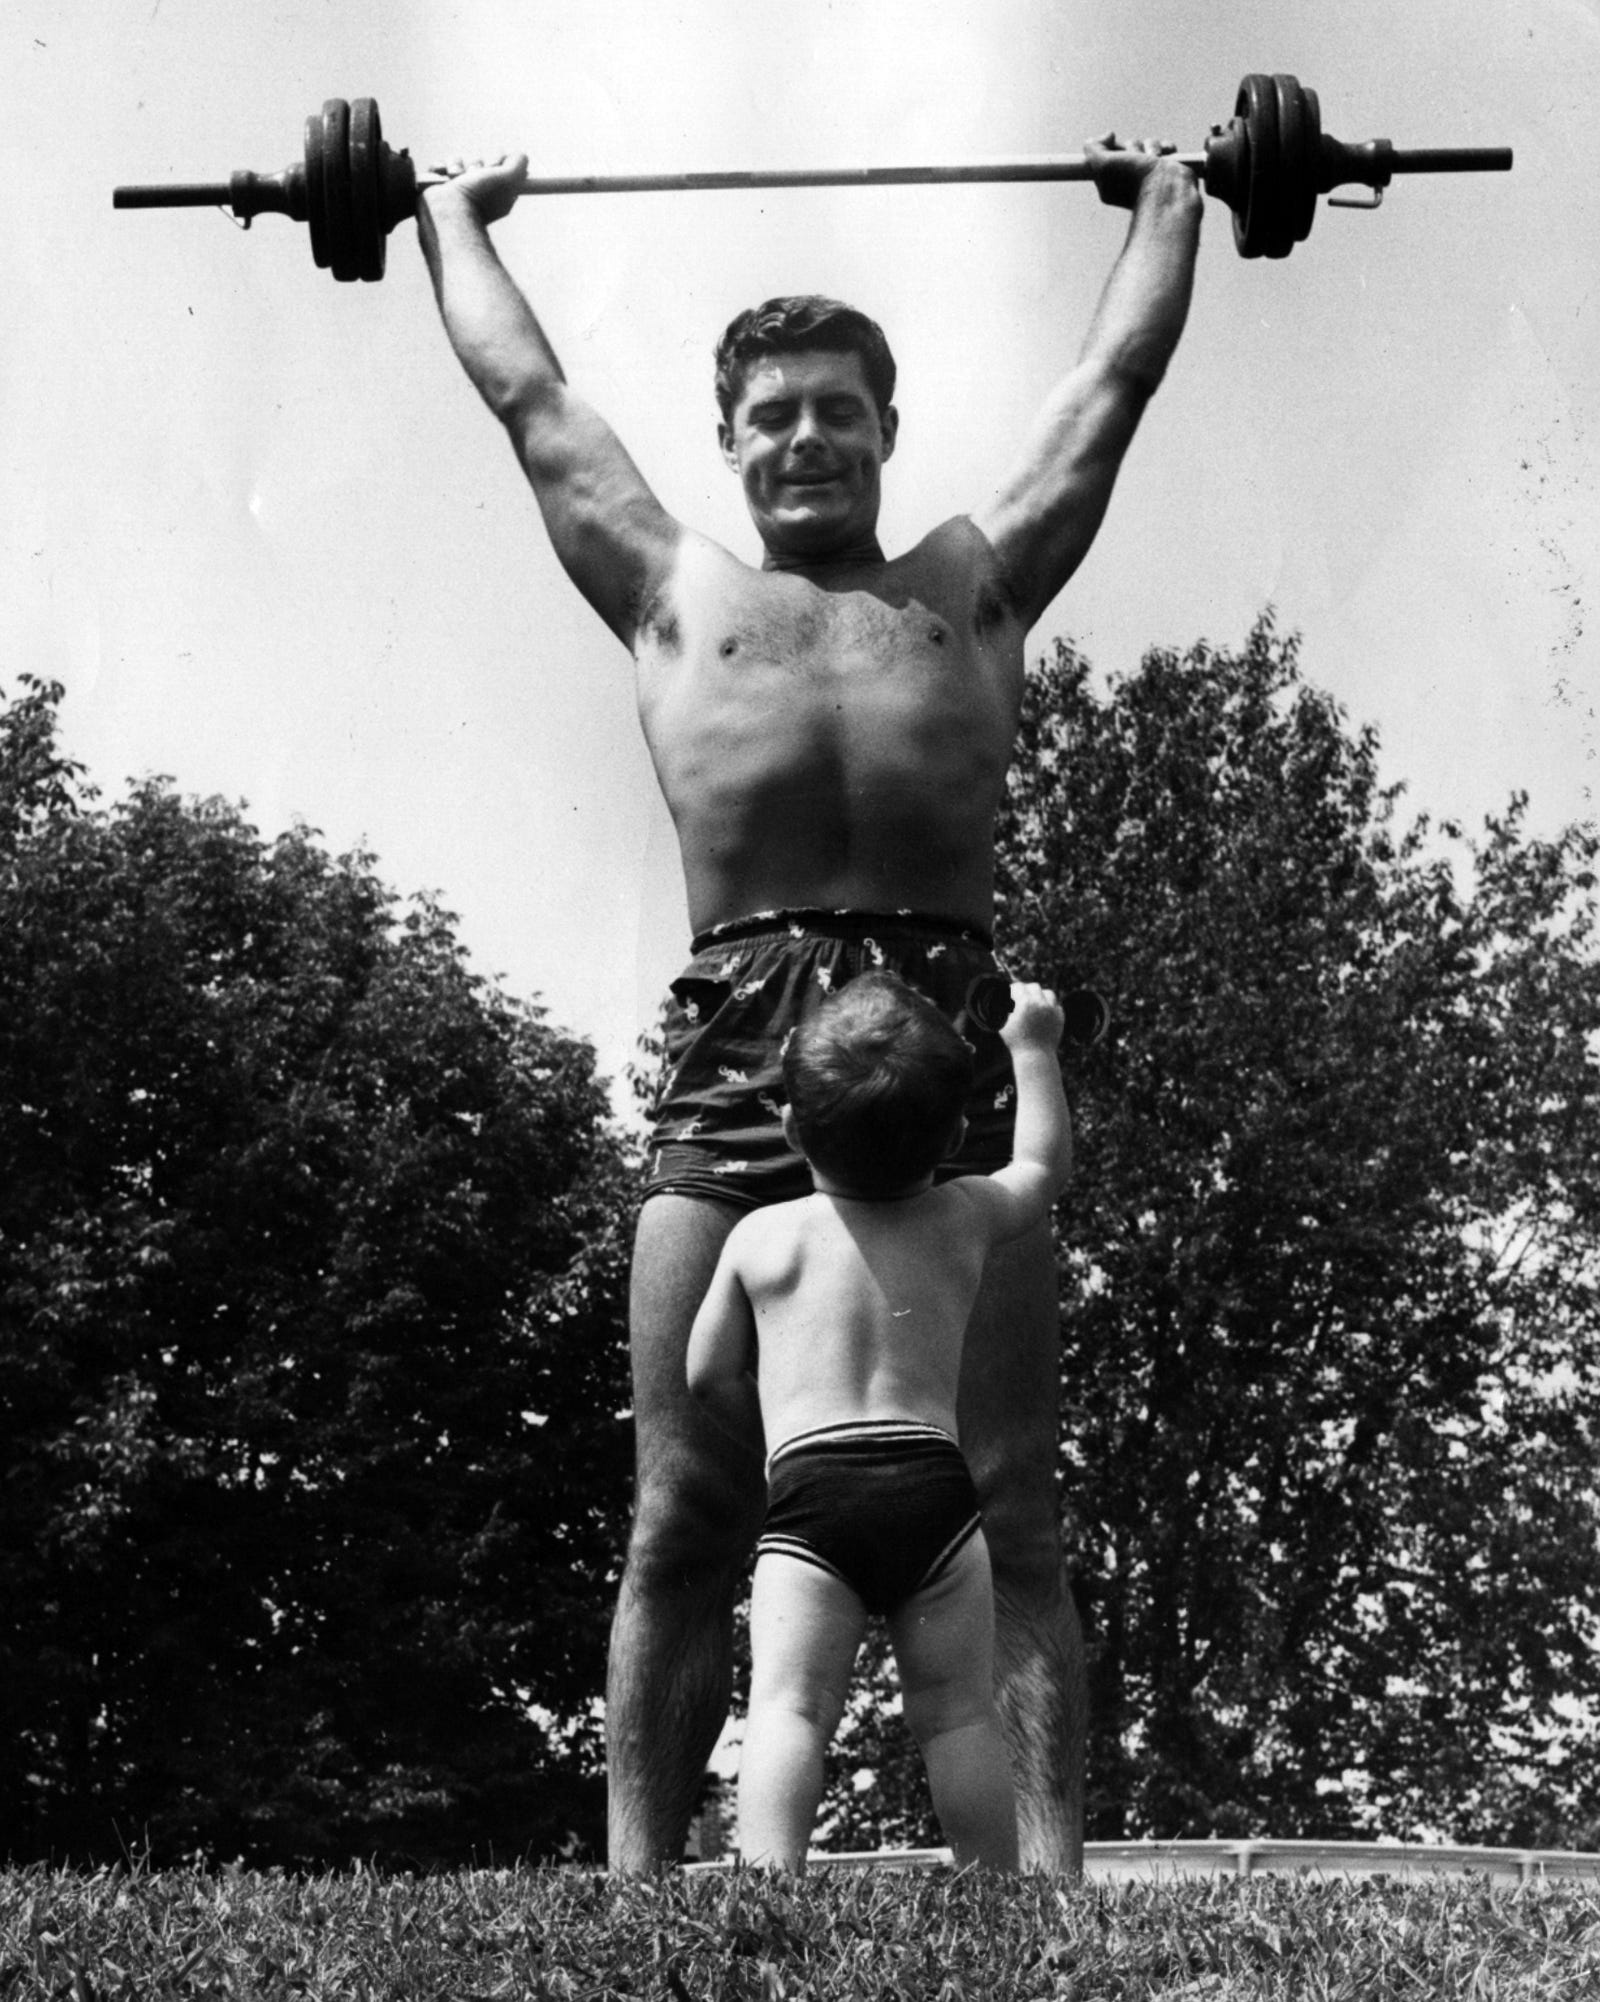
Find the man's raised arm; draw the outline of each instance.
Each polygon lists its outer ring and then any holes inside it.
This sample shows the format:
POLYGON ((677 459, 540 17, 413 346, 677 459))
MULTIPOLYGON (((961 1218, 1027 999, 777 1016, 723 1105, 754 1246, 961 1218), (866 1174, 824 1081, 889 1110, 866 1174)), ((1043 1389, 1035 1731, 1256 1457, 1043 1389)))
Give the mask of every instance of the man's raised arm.
POLYGON ((663 509, 606 421, 568 387, 556 356, 526 300, 504 269, 489 239, 488 226, 510 211, 527 167, 521 155, 469 169, 454 162, 449 180, 426 189, 418 207, 419 235, 448 336, 469 377, 506 429, 532 486, 556 553, 575 584, 618 637, 631 647, 642 615, 667 575, 682 531, 663 509))
POLYGON ((1053 393, 1031 432, 1020 461, 994 500, 973 519, 994 548, 1014 607, 1025 625, 1032 626, 1080 564, 1101 524, 1125 451, 1181 337, 1189 305, 1203 203, 1195 177, 1187 168, 1147 147, 1121 148, 1110 138, 1087 148, 1103 202, 1133 210, 1127 240, 1102 295, 1078 362, 1053 393))

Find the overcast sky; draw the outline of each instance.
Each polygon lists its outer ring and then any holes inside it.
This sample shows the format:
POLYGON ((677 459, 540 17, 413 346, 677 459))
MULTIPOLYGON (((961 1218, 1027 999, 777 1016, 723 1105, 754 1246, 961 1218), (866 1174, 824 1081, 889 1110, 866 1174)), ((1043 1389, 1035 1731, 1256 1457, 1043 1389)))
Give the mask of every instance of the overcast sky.
MULTIPOLYGON (((245 235, 221 212, 113 213, 112 185, 282 167, 325 96, 376 95, 389 138, 421 159, 521 146, 546 172, 927 161, 1069 151, 1110 126, 1198 147, 1248 69, 1289 69, 1320 92, 1325 126, 1342 138, 1516 147, 1513 175, 1398 181, 1377 215, 1325 211, 1286 264, 1238 260, 1223 209, 1210 208, 1190 332, 1136 443, 1094 553, 1036 630, 1033 652, 1068 634, 1105 674, 1129 671, 1147 644, 1237 643, 1266 603, 1303 636, 1306 673, 1381 735, 1385 776, 1408 782, 1413 807, 1476 825, 1524 789, 1541 832, 1593 814, 1600 777, 1600 178, 1594 171, 1600 16, 1591 0, 1206 0, 869 0, 787 7, 754 0, 387 1, 13 0, 5 14, 0 685, 27 669, 66 683, 65 744, 110 795, 146 771, 243 802, 266 834, 303 818, 338 849, 364 843, 393 887, 441 891, 478 965, 596 1041, 608 1071, 623 1063, 687 944, 671 837, 636 730, 629 661, 557 571, 516 465, 444 345, 410 227, 395 234, 383 284, 339 286, 312 265, 306 230, 268 216, 245 235)), ((884 323, 901 363, 902 442, 886 478, 885 543, 893 550, 989 494, 1056 375, 1072 361, 1123 229, 1086 187, 526 199, 496 234, 577 384, 607 413, 668 508, 753 559, 754 537, 715 447, 709 349, 734 311, 776 291, 819 289, 854 299, 884 323)))

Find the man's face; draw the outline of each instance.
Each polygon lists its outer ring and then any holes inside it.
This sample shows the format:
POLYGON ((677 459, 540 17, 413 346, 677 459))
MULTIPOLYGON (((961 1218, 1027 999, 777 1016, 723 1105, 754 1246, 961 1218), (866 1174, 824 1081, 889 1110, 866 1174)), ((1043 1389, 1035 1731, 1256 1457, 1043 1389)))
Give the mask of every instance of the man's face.
POLYGON ((801 557, 824 554, 873 537, 880 505, 880 469, 894 448, 898 416, 892 407, 880 416, 858 355, 823 351, 806 351, 769 357, 750 370, 729 423, 719 425, 719 441, 727 464, 740 475, 749 509, 765 545, 775 553, 801 557))

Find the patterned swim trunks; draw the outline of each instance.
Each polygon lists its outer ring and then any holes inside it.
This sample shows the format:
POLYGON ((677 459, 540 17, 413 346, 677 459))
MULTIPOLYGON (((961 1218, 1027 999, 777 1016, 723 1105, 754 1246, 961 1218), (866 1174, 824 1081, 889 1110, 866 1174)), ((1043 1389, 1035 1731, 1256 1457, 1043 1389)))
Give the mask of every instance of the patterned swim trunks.
POLYGON ((956 921, 910 913, 885 914, 798 910, 759 913, 695 937, 685 972, 672 982, 665 1022, 665 1083, 650 1142, 644 1195, 687 1192, 748 1209, 812 1193, 810 1168, 782 1137, 781 1052, 789 1032, 858 973, 879 967, 892 971, 933 1000, 975 1048, 976 1068, 963 1149, 938 1170, 938 1179, 996 1171, 1011 1159, 1015 1090, 1008 1051, 998 1034, 975 1019, 985 1011, 973 999, 974 982, 1003 985, 1008 978, 981 930, 956 921))

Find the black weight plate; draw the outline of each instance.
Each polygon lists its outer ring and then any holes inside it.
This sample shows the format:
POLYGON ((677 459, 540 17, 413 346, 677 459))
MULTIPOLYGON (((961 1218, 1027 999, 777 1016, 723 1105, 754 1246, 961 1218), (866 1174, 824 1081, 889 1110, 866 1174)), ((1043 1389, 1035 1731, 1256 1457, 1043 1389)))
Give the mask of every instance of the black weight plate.
POLYGON ((325 102, 323 114, 323 177, 325 226, 330 265, 334 278, 342 283, 354 280, 358 274, 353 206, 352 175, 350 152, 350 107, 346 100, 336 99, 325 102))
POLYGON ((1238 108, 1246 120, 1249 142, 1246 170, 1246 193, 1242 219, 1236 215, 1235 231, 1239 252, 1246 257, 1282 256, 1292 241, 1283 225, 1280 204, 1282 156, 1277 93, 1272 77, 1262 74, 1250 74, 1242 80, 1238 108))
POLYGON ((308 117, 305 128, 304 155, 307 216, 314 262, 318 268, 327 268, 329 261, 324 215, 323 126, 322 114, 316 113, 308 117))
POLYGON ((998 1034, 1012 1013, 1011 982, 1007 975, 1001 973, 977 974, 969 985, 963 1012, 967 1020, 980 1030, 993 1034, 998 1034))
POLYGON ((1289 254, 1297 238, 1294 225, 1299 210, 1304 176, 1304 118, 1298 83, 1292 76, 1274 75, 1271 79, 1278 133, 1278 164, 1272 190, 1272 223, 1265 255, 1279 259, 1289 254))
POLYGON ((1304 84, 1300 88, 1307 129, 1306 147, 1308 163, 1306 205, 1301 241, 1309 234, 1316 212, 1316 204, 1321 188, 1322 154, 1322 132, 1318 92, 1304 84))
POLYGON ((1249 73, 1240 80, 1232 126, 1242 136, 1232 204, 1232 221, 1236 248, 1242 257, 1255 257, 1261 254, 1259 239, 1259 216, 1252 217, 1253 178, 1251 172, 1251 155, 1259 121, 1254 109, 1260 98, 1260 86, 1265 79, 1249 73))
POLYGON ((1109 1004, 1097 991, 1088 988, 1063 991, 1059 998, 1063 1013, 1063 1045, 1069 1048, 1086 1051, 1100 1042, 1105 1035, 1111 1019, 1109 1004))
POLYGON ((1280 73, 1272 78, 1277 101, 1280 148, 1280 173, 1277 208, 1284 233, 1283 247, 1268 254, 1285 255, 1308 235, 1315 212, 1315 149, 1311 141, 1311 124, 1305 95, 1295 76, 1280 73))
POLYGON ((374 98, 355 99, 350 108, 349 141, 352 229, 358 279, 375 282, 383 277, 386 259, 386 236, 382 215, 382 138, 377 106, 374 98))

